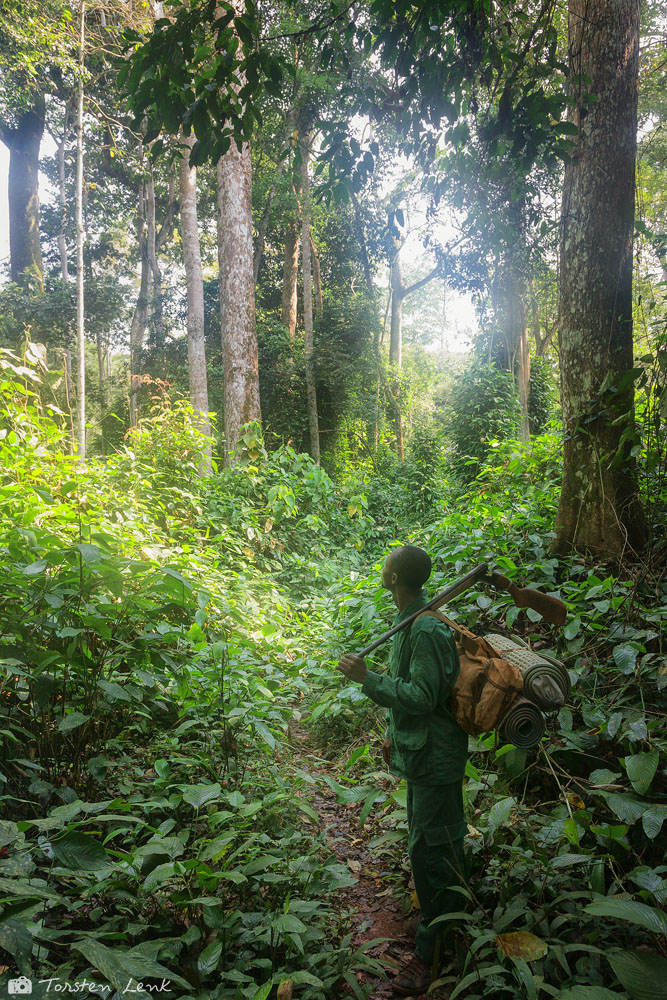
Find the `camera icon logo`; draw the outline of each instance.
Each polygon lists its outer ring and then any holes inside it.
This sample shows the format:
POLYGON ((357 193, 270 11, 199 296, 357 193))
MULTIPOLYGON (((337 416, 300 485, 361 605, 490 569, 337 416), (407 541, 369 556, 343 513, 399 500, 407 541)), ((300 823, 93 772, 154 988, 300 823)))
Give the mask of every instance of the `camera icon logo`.
POLYGON ((32 980, 24 976, 8 980, 8 991, 10 995, 27 995, 32 994, 32 980))

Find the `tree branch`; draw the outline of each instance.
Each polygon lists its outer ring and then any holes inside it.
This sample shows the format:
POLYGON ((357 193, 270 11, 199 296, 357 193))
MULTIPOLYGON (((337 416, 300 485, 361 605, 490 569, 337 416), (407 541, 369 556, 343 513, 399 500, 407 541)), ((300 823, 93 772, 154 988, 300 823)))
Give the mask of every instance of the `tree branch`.
POLYGON ((424 286, 436 277, 440 275, 441 271, 441 265, 438 263, 430 273, 423 278, 406 287, 402 287, 399 292, 401 300, 424 286))

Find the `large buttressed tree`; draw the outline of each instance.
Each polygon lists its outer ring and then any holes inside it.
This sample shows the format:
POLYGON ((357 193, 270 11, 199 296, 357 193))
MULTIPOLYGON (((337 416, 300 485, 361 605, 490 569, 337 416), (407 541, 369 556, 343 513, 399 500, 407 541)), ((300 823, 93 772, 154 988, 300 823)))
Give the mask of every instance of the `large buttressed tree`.
POLYGON ((22 285, 32 280, 41 288, 43 284, 43 268, 40 238, 39 201, 39 152, 45 125, 47 93, 56 89, 63 60, 64 12, 62 5, 56 0, 39 3, 34 0, 7 0, 3 3, 0 24, 0 69, 7 83, 0 98, 0 140, 10 149, 9 189, 10 279, 22 285))
POLYGON ((605 556, 620 556, 628 545, 637 550, 644 541, 644 522, 639 501, 635 460, 632 311, 632 248, 633 244, 640 0, 608 0, 592 5, 583 0, 569 0, 569 60, 573 91, 577 98, 571 114, 579 130, 576 145, 566 169, 563 193, 560 280, 560 357, 565 438, 563 483, 557 522, 556 548, 564 551, 573 547, 605 556))

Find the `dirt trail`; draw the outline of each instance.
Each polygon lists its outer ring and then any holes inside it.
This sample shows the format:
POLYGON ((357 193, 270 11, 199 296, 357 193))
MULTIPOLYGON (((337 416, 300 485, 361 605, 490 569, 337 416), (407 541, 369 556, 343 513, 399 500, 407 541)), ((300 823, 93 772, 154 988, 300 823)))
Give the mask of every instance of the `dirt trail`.
MULTIPOLYGON (((362 803, 340 804, 336 802, 335 792, 322 782, 312 790, 309 800, 318 815, 321 829, 326 829, 328 843, 341 863, 346 864, 357 879, 356 884, 344 890, 344 907, 358 911, 356 921, 358 929, 352 942, 352 950, 375 938, 389 939, 371 949, 367 952, 377 959, 387 970, 387 978, 376 977, 371 974, 358 974, 359 982, 371 985, 369 1000, 384 1000, 395 996, 391 986, 392 975, 400 964, 401 957, 412 949, 415 937, 406 932, 406 917, 399 901, 388 886, 386 862, 374 856, 368 849, 367 842, 373 835, 367 828, 360 828, 359 817, 362 803)), ((290 727, 291 743, 298 751, 309 773, 316 777, 327 773, 321 759, 313 750, 309 735, 305 729, 290 727)))

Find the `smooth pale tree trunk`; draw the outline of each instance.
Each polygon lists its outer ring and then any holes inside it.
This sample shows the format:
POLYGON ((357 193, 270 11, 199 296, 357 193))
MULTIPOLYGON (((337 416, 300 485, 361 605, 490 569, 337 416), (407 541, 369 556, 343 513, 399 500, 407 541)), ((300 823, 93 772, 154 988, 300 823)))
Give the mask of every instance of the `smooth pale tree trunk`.
POLYGON ((258 358, 255 317, 251 202, 252 194, 252 169, 249 143, 244 143, 240 151, 233 141, 230 148, 219 160, 217 166, 217 220, 222 352, 224 383, 224 423, 225 445, 228 461, 232 461, 241 425, 261 419, 258 371, 258 358))
POLYGON ((525 290, 523 282, 515 275, 505 273, 499 282, 500 287, 496 289, 495 300, 495 311, 502 330, 502 348, 499 359, 504 370, 512 373, 520 404, 519 438, 526 442, 530 440, 529 404, 530 388, 530 357, 526 311, 524 303, 525 299, 525 290))
MULTIPOLYGON (((204 434, 210 436, 211 431, 209 411, 204 328, 204 290, 198 222, 196 168, 189 165, 189 157, 196 138, 192 135, 182 140, 184 146, 180 163, 180 230, 186 276, 187 298, 188 364, 190 399, 196 415, 197 425, 204 434)), ((210 467, 211 447, 209 443, 204 454, 210 467)))
POLYGON ((86 457, 86 385, 84 287, 84 243, 85 237, 83 215, 83 163, 84 85, 85 1, 81 0, 79 11, 79 45, 77 111, 76 193, 76 236, 77 332, 77 457, 84 462, 86 457))
MULTIPOLYGON (((397 369, 402 368, 402 309, 404 299, 426 285, 438 275, 440 270, 438 265, 427 275, 407 287, 403 284, 398 253, 396 253, 390 264, 391 314, 390 329, 390 346, 389 357, 390 365, 397 369)), ((389 388, 388 380, 385 385, 389 389, 388 396, 395 420, 397 456, 403 462, 404 454, 402 415, 400 405, 400 384, 395 382, 393 388, 389 388)))
POLYGON ((146 198, 146 228, 148 265, 151 273, 152 295, 152 318, 155 323, 155 328, 159 329, 161 325, 161 274, 157 257, 157 240, 156 217, 155 192, 152 164, 149 161, 145 186, 146 198))
POLYGON ((634 410, 632 312, 632 274, 640 7, 639 0, 601 0, 593 6, 585 0, 569 0, 569 58, 572 72, 580 78, 578 105, 570 112, 579 129, 574 155, 566 165, 562 209, 559 330, 562 400, 565 431, 563 484, 556 524, 556 550, 565 551, 575 548, 606 557, 619 557, 629 548, 639 550, 645 539, 645 524, 638 496, 636 461, 631 453, 634 443, 634 410))
POLYGON ((106 445, 104 431, 104 420, 106 415, 107 403, 105 361, 106 349, 102 339, 102 334, 99 327, 96 332, 96 343, 100 392, 100 426, 102 449, 102 453, 106 455, 106 445))
POLYGON ((311 263, 310 202, 309 160, 312 137, 311 132, 306 132, 301 141, 301 188, 302 210, 302 240, 303 303, 304 319, 305 372, 310 441, 310 453, 315 463, 320 464, 319 420, 318 416, 314 366, 313 305, 311 263))
POLYGON ((137 227, 137 233, 140 252, 140 286, 130 329, 130 426, 136 426, 139 418, 139 402, 138 395, 141 383, 140 365, 143 343, 148 320, 152 273, 149 262, 146 228, 146 210, 145 185, 143 180, 140 185, 137 227))
POLYGON ((356 194, 352 191, 351 198, 354 206, 355 222, 355 229, 360 250, 361 260, 368 297, 373 309, 373 344, 377 367, 373 421, 367 424, 367 442, 376 456, 379 444, 380 402, 380 387, 384 376, 386 382, 380 347, 380 321, 376 290, 373 283, 373 278, 364 230, 360 207, 356 194))
MULTIPOLYGON (((69 131, 69 105, 66 104, 62 139, 58 144, 57 154, 58 172, 58 191, 60 214, 60 220, 58 236, 58 244, 60 260, 61 278, 63 284, 68 285, 69 281, 68 255, 66 237, 67 214, 66 175, 65 150, 69 131)), ((67 345, 64 356, 64 373, 66 398, 68 406, 73 397, 71 350, 67 345)), ((70 437, 69 446, 69 453, 73 454, 73 443, 70 437)))
POLYGON ((58 238, 58 242, 61 270, 61 279, 65 285, 69 280, 67 247, 66 238, 67 214, 66 179, 65 151, 69 132, 69 105, 66 104, 62 138, 58 144, 57 154, 60 219, 58 238))
POLYGON ((390 336, 390 345, 389 356, 390 364, 402 368, 402 308, 404 296, 404 291, 401 274, 399 257, 397 253, 391 262, 390 269, 391 307, 390 336))
POLYGON ((40 238, 39 205, 39 151, 45 123, 45 100, 43 95, 37 95, 30 107, 21 114, 16 127, 10 128, 0 124, 0 138, 10 151, 8 190, 10 259, 10 272, 11 280, 22 286, 34 281, 39 289, 43 289, 43 269, 40 238))
POLYGON ((287 328, 291 340, 294 340, 297 322, 297 300, 299 253, 299 227, 297 221, 293 220, 288 223, 285 238, 285 253, 283 267, 282 299, 281 318, 282 324, 287 328))
POLYGON ((313 239, 311 230, 310 237, 310 245, 312 256, 313 286, 314 295, 313 306, 315 314, 321 316, 323 313, 323 299, 321 275, 321 268, 319 256, 313 239))

